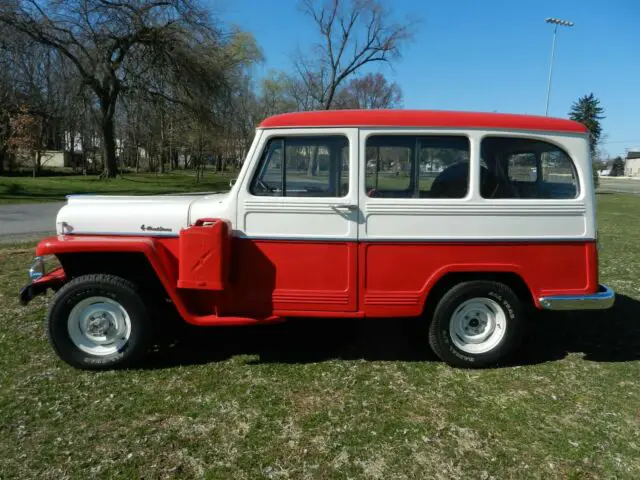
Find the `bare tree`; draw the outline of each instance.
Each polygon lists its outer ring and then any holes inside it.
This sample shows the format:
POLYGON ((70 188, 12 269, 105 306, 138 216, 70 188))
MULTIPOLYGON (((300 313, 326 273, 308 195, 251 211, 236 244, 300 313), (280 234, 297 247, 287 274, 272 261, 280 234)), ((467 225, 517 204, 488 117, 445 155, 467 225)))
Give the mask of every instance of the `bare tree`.
POLYGON ((313 98, 317 106, 324 109, 332 108, 338 89, 343 82, 366 65, 377 63, 387 63, 399 57, 402 45, 411 38, 411 23, 394 23, 389 11, 377 0, 302 0, 303 11, 312 18, 318 28, 321 38, 311 55, 300 55, 295 64, 296 71, 305 88, 313 98))
POLYGON ((237 56, 237 49, 226 49, 234 41, 236 32, 227 35, 215 26, 207 12, 198 5, 197 0, 52 0, 45 2, 34 0, 0 0, 0 23, 61 54, 74 66, 83 83, 94 94, 102 137, 105 166, 104 175, 111 178, 116 175, 116 144, 114 120, 120 94, 131 89, 144 90, 147 94, 173 100, 203 99, 215 94, 223 85, 225 69, 246 60, 237 56), (158 89, 150 79, 160 77, 174 88, 158 89))
POLYGON ((380 73, 370 73, 362 77, 351 79, 344 88, 340 89, 336 96, 335 107, 343 109, 387 109, 400 108, 402 105, 402 91, 399 85, 394 82, 390 82, 380 73))

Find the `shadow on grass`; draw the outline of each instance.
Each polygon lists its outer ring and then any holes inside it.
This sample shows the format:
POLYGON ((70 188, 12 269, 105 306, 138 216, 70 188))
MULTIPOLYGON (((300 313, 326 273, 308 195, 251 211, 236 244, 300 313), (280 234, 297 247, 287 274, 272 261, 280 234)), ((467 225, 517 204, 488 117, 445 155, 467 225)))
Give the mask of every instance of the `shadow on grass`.
MULTIPOLYGON (((154 369, 183 365, 202 364, 226 360, 236 355, 254 355, 259 357, 250 363, 315 363, 334 359, 380 361, 439 361, 429 349, 426 336, 413 320, 296 319, 282 324, 246 327, 210 328, 180 327, 180 333, 170 329, 166 336, 178 339, 161 343, 146 359, 143 368, 154 369)), ((503 366, 530 365, 559 360, 574 352, 583 354, 584 360, 600 362, 620 362, 640 360, 640 301, 624 295, 618 295, 615 306, 611 310, 598 312, 538 313, 533 317, 523 344, 511 362, 503 366)))
POLYGON ((640 360, 640 301, 625 295, 618 294, 613 308, 605 311, 556 313, 546 314, 540 313, 532 324, 518 358, 521 364, 535 364, 564 358, 569 353, 575 352, 582 353, 585 360, 600 362, 621 362, 640 360))

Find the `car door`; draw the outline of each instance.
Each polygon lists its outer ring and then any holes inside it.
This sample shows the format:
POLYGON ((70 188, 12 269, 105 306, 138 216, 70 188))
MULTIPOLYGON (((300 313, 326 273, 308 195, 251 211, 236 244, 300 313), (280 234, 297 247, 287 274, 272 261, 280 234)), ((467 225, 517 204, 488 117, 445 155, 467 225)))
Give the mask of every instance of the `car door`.
POLYGON ((257 158, 238 190, 236 229, 233 242, 236 291, 250 312, 271 312, 277 314, 289 312, 354 312, 357 307, 357 294, 358 176, 358 129, 305 129, 263 130, 256 153, 257 158))

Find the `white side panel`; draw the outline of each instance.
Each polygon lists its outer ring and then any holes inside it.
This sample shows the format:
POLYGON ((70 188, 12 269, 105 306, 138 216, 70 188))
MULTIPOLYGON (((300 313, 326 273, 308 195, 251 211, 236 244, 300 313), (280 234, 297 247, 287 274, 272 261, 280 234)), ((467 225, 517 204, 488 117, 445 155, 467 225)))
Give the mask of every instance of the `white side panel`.
POLYGON ((244 237, 286 239, 300 239, 353 240, 357 239, 359 214, 357 209, 358 197, 358 130, 353 128, 321 128, 317 129, 280 129, 263 131, 253 154, 250 164, 243 173, 241 183, 238 187, 237 218, 236 235, 244 237), (283 197, 255 196, 250 193, 249 186, 256 170, 263 150, 270 138, 286 136, 308 136, 310 135, 344 135, 348 138, 350 163, 349 174, 349 193, 343 197, 283 197))
POLYGON ((453 239, 477 240, 498 238, 508 240, 526 239, 539 237, 541 232, 545 232, 545 239, 567 239, 567 231, 578 238, 586 235, 586 219, 583 214, 548 214, 522 215, 518 213, 493 215, 489 212, 484 213, 466 214, 452 213, 444 210, 415 215, 409 218, 405 215, 379 214, 367 214, 366 235, 369 240, 399 239, 397 240, 423 239, 428 235, 429 239, 447 240, 453 239))
POLYGON ((68 202, 59 212, 56 220, 58 233, 63 233, 62 228, 65 224, 66 232, 74 234, 106 234, 129 235, 172 236, 178 235, 180 230, 188 225, 188 215, 191 204, 204 196, 183 195, 149 196, 82 196, 69 197, 68 202))
POLYGON ((558 134, 554 135, 528 132, 428 129, 392 129, 381 128, 360 130, 360 150, 363 163, 367 136, 374 134, 436 135, 449 134, 468 136, 471 144, 470 157, 471 185, 465 199, 368 198, 365 191, 365 171, 360 169, 360 197, 359 202, 364 220, 359 226, 359 240, 366 240, 502 240, 543 240, 595 239, 594 193, 592 185, 588 146, 584 136, 558 134), (482 137, 489 134, 504 136, 520 136, 554 143, 566 150, 575 163, 579 179, 579 195, 577 199, 563 200, 531 199, 484 199, 479 194, 480 144, 482 137))

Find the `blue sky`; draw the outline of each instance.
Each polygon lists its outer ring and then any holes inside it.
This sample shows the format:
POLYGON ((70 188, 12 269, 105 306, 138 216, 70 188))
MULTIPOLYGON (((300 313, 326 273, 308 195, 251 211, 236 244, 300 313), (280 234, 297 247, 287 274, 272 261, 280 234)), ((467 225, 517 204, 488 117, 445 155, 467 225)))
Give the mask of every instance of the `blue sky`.
MULTIPOLYGON (((640 146, 640 0, 382 0, 391 6, 395 18, 419 20, 413 41, 405 46, 402 59, 380 70, 403 89, 405 108, 485 111, 544 114, 553 27, 543 22, 547 16, 573 20, 575 27, 558 29, 549 115, 566 116, 572 102, 580 96, 592 92, 600 99, 607 117, 603 122, 605 149, 611 155, 623 154, 627 147, 640 146)), ((260 76, 270 69, 290 71, 292 53, 299 47, 304 49, 318 39, 313 23, 301 13, 296 0, 211 0, 216 12, 227 21, 238 25, 255 36, 264 53, 265 63, 255 71, 260 76)))

